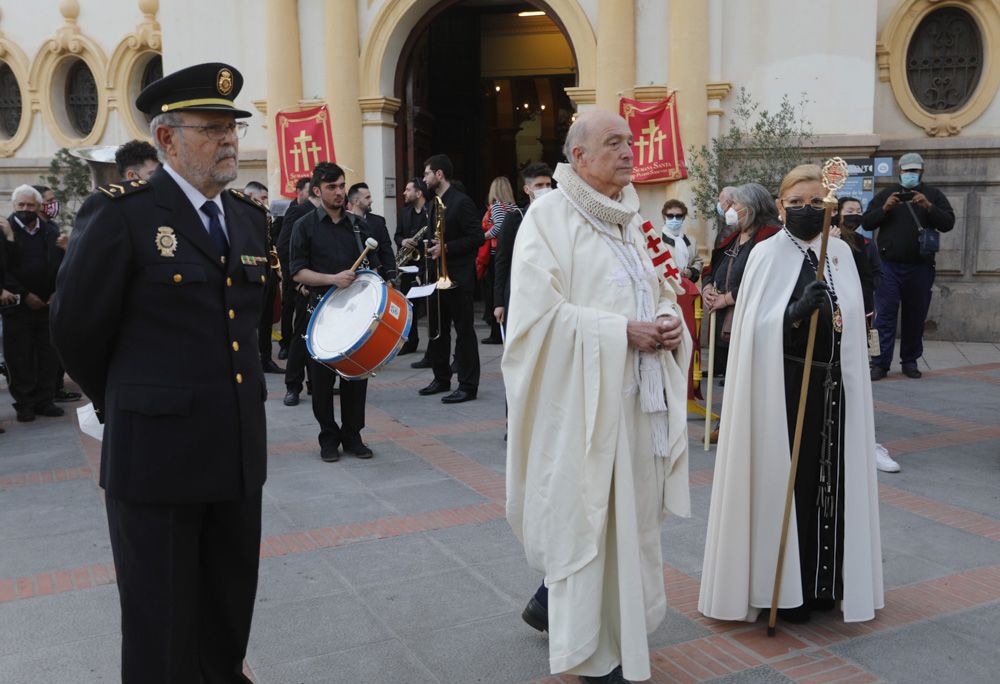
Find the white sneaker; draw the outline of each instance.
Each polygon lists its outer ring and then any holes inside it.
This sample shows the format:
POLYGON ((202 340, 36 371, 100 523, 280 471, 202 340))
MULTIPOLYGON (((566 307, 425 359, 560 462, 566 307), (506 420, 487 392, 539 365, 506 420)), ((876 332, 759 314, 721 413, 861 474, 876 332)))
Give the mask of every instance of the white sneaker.
POLYGON ((886 448, 876 442, 875 447, 877 469, 882 472, 893 473, 899 472, 901 469, 898 463, 891 458, 886 448))

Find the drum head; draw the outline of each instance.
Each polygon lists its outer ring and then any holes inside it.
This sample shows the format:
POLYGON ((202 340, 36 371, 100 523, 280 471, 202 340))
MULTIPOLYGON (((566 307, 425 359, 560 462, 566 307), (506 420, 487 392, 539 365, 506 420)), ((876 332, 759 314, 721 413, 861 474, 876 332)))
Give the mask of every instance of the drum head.
POLYGON ((308 340, 311 354, 319 360, 328 360, 346 353, 360 341, 372 324, 383 303, 385 284, 379 277, 371 273, 359 273, 357 279, 349 287, 336 290, 323 299, 315 311, 311 320, 308 340))

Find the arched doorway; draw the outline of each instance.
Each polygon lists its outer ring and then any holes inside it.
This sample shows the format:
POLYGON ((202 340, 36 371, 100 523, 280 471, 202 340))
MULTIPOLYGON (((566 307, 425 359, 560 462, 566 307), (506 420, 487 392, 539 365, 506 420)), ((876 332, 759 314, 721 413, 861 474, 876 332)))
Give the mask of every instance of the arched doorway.
POLYGON ((403 45, 396 69, 394 91, 402 104, 396 115, 396 175, 401 184, 414 175, 422 175, 424 161, 431 153, 447 153, 455 165, 456 175, 476 202, 482 204, 492 178, 501 175, 507 176, 514 188, 519 188, 519 170, 529 163, 543 161, 553 165, 561 159, 561 144, 575 109, 564 88, 579 85, 577 59, 564 26, 545 2, 513 2, 502 0, 451 0, 434 5, 415 25, 403 45))

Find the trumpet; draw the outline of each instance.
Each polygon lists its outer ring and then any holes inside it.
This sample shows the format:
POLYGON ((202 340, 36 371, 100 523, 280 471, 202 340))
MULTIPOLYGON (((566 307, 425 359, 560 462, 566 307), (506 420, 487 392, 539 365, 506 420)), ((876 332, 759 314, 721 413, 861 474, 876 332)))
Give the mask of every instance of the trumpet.
MULTIPOLYGON (((402 246, 397 253, 396 258, 396 267, 406 265, 412 261, 417 261, 419 258, 419 247, 410 248, 402 246)), ((415 242, 419 242, 420 240, 427 231, 429 226, 425 225, 416 232, 412 237, 415 242)))

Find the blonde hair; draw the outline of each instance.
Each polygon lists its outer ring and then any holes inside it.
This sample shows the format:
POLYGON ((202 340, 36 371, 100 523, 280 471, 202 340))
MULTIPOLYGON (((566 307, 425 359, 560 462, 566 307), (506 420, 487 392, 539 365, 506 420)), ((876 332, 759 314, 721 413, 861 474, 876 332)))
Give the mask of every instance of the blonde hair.
POLYGON ((822 182, 822 176, 821 169, 818 165, 812 164, 804 164, 795 167, 785 176, 779 188, 778 197, 782 197, 789 188, 801 182, 809 182, 813 181, 822 182))
POLYGON ((499 201, 508 205, 514 205, 514 200, 513 191, 508 179, 504 176, 498 176, 492 182, 489 189, 487 201, 487 205, 492 205, 494 202, 499 201))

